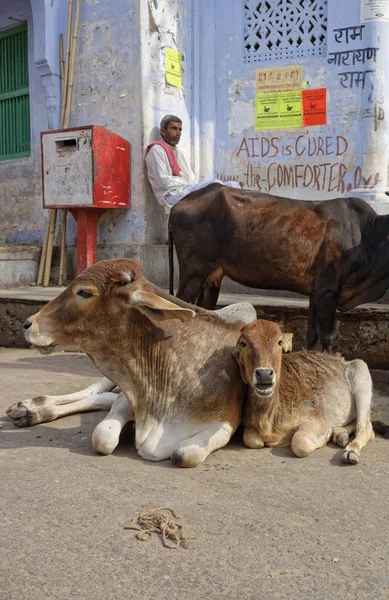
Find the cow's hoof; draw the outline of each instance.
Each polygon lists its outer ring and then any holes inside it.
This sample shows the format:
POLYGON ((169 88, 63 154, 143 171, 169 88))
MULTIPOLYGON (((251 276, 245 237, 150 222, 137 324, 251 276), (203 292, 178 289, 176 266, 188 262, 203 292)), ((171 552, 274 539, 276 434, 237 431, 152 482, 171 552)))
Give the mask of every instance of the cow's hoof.
POLYGON ((7 416, 11 419, 16 427, 26 427, 31 426, 40 421, 36 419, 36 416, 30 409, 26 404, 21 401, 9 407, 6 411, 7 416))
POLYGON ((114 451, 118 444, 121 430, 121 424, 113 419, 107 419, 97 425, 92 435, 92 446, 96 452, 102 455, 110 455, 114 451))
POLYGON ((200 456, 195 452, 191 452, 186 449, 177 448, 172 454, 171 459, 174 465, 178 467, 185 468, 192 468, 196 466, 204 460, 204 456, 200 456))
POLYGON ((254 449, 260 449, 264 447, 264 443, 263 441, 255 430, 251 428, 247 427, 245 427, 243 437, 244 444, 249 448, 254 449))
POLYGON ((26 427, 36 425, 43 422, 49 422, 56 418, 53 409, 48 406, 48 396, 40 396, 34 398, 21 401, 9 407, 6 411, 7 416, 11 419, 16 427, 26 427))
POLYGON ((343 454, 343 461, 350 464, 354 465, 359 463, 360 458, 358 454, 351 450, 346 450, 343 454))
POLYGON ((345 432, 340 432, 336 437, 334 441, 339 447, 344 448, 346 447, 349 441, 349 435, 345 432))

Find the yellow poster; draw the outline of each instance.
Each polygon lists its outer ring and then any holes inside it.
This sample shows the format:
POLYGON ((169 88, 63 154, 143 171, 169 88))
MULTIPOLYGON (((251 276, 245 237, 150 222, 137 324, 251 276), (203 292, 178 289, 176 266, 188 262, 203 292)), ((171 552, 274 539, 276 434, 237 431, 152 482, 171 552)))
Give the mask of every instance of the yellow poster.
POLYGON ((178 88, 182 88, 182 59, 181 52, 174 50, 170 48, 165 48, 165 74, 167 83, 178 88))
POLYGON ((303 86, 303 65, 293 65, 286 67, 273 67, 256 69, 256 94, 262 93, 301 90, 303 86))
POLYGON ((257 94, 255 104, 255 130, 280 129, 302 127, 302 90, 295 92, 286 92, 257 94))
POLYGON ((278 127, 281 128, 302 127, 302 92, 301 91, 289 92, 283 92, 279 94, 280 101, 279 102, 279 116, 278 127))
POLYGON ((278 127, 279 109, 279 94, 256 94, 255 113, 255 130, 273 129, 278 127))

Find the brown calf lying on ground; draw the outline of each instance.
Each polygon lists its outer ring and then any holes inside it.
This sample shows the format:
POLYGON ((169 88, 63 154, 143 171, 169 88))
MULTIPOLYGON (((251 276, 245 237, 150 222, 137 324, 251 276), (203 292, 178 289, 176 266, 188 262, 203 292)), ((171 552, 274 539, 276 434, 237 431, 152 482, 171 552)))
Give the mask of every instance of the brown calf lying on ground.
POLYGON ((305 457, 317 448, 325 446, 331 437, 335 443, 345 448, 343 454, 344 461, 353 464, 358 464, 361 450, 374 436, 370 415, 372 392, 372 382, 367 365, 361 360, 347 361, 340 356, 306 351, 296 352, 282 357, 282 353, 292 350, 292 334, 283 333, 276 323, 259 319, 243 327, 234 354, 240 367, 242 378, 249 386, 243 417, 245 445, 251 448, 260 448, 264 446, 291 445, 293 452, 300 457, 305 457), (356 432, 355 439, 349 444, 349 434, 356 432))

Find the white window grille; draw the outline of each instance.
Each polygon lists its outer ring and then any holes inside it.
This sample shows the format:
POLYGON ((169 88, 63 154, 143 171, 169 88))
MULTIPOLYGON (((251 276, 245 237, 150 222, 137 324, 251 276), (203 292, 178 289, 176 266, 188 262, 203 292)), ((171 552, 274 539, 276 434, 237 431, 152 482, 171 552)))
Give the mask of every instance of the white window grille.
POLYGON ((291 59, 322 55, 326 53, 327 9, 327 0, 244 0, 244 63, 267 61, 281 59, 291 59))

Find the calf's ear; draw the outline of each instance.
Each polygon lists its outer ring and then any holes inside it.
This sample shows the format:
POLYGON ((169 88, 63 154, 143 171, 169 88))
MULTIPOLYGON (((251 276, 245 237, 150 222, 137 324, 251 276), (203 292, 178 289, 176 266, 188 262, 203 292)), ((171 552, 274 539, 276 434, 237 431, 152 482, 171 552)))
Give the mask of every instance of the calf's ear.
POLYGON ((152 321, 162 321, 170 319, 178 319, 183 322, 185 322, 193 318, 197 314, 193 310, 181 307, 170 301, 164 299, 159 296, 143 290, 135 290, 129 297, 130 305, 139 310, 152 321))
POLYGON ((238 349, 235 349, 232 353, 232 355, 235 359, 237 362, 239 366, 241 377, 244 383, 249 384, 246 374, 245 368, 242 360, 240 356, 240 353, 238 349))
POLYGON ((293 333, 284 333, 281 340, 282 344, 282 351, 286 353, 292 351, 292 343, 293 333))

